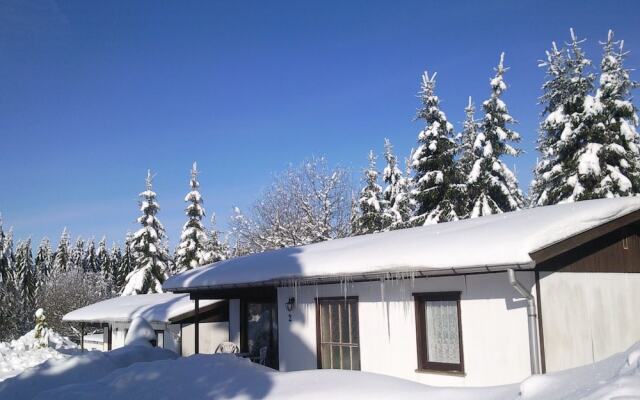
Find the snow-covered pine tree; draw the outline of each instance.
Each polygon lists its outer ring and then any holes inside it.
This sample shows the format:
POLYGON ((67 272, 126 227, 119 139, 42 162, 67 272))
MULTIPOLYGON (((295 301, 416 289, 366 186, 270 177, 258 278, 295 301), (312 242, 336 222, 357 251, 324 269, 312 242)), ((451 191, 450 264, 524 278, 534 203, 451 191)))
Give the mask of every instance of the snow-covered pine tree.
POLYGON ((393 153, 393 146, 389 140, 385 138, 385 158, 387 164, 383 171, 383 180, 386 184, 383 194, 383 198, 386 205, 383 216, 384 218, 384 230, 395 229, 407 223, 412 215, 412 210, 410 200, 409 180, 398 166, 397 158, 393 153))
POLYGON ((38 247, 34 262, 35 268, 37 274, 40 278, 39 280, 46 278, 50 273, 52 266, 53 258, 50 241, 46 236, 41 241, 38 247))
POLYGON ((123 255, 121 250, 119 246, 113 241, 111 250, 109 254, 108 261, 108 267, 104 268, 103 271, 109 271, 109 274, 104 276, 111 282, 112 286, 112 290, 115 292, 119 292, 121 288, 119 286, 120 282, 119 277, 119 273, 123 260, 123 255))
POLYGON ((70 262, 69 235, 66 226, 63 231, 57 246, 54 258, 52 270, 53 273, 57 273, 66 272, 69 268, 70 262))
POLYGON ((146 190, 138 195, 141 197, 140 206, 143 215, 138 218, 141 227, 133 236, 131 245, 135 262, 135 268, 126 278, 126 283, 121 295, 130 295, 162 292, 162 284, 168 276, 168 266, 169 257, 164 244, 165 231, 163 226, 156 216, 160 208, 156 200, 156 194, 152 189, 153 177, 149 169, 146 180, 146 190))
POLYGON ((9 280, 9 270, 10 272, 8 257, 8 251, 5 246, 6 244, 6 236, 3 229, 3 223, 1 213, 0 215, 0 284, 7 284, 9 280))
POLYGON ((474 151, 474 144, 479 128, 479 124, 475 117, 475 106, 470 95, 468 99, 468 104, 465 108, 465 118, 462 131, 458 136, 458 151, 460 156, 459 161, 459 167, 461 172, 464 176, 468 176, 473 166, 475 160, 474 151))
POLYGON ((123 252, 121 261, 118 265, 116 280, 116 289, 120 292, 124 287, 126 283, 126 279, 129 274, 134 270, 135 262, 132 249, 132 234, 128 232, 125 238, 124 250, 123 252))
POLYGON ((594 114, 591 123, 594 138, 600 138, 602 146, 597 154, 600 161, 600 182, 593 192, 595 197, 614 197, 634 195, 640 193, 640 158, 638 136, 636 129, 638 125, 637 109, 631 100, 631 90, 637 88, 638 84, 630 79, 629 70, 624 68, 624 61, 628 53, 624 48, 624 41, 614 41, 614 33, 610 29, 606 42, 601 43, 603 47, 603 57, 600 65, 601 69, 599 84, 594 100, 594 114))
POLYGON ((88 242, 86 251, 84 255, 84 259, 82 264, 84 268, 85 272, 98 272, 98 266, 97 259, 96 255, 95 242, 92 237, 88 242))
POLYGON ((221 241, 220 234, 216 227, 216 216, 213 212, 210 221, 210 229, 208 235, 208 240, 205 247, 206 250, 209 254, 209 263, 212 263, 224 260, 228 258, 228 248, 227 244, 221 241))
POLYGON ((199 191, 199 183, 197 179, 198 172, 196 163, 194 162, 191 170, 190 187, 190 191, 185 197, 184 201, 189 203, 185 211, 188 218, 182 229, 181 240, 176 250, 176 256, 175 258, 177 273, 183 272, 211 262, 211 255, 207 248, 208 239, 206 230, 202 222, 205 212, 202 203, 202 197, 199 191))
POLYGON ((540 153, 540 157, 534 169, 534 177, 530 189, 530 205, 537 206, 557 203, 562 190, 566 190, 565 186, 560 183, 566 179, 558 151, 558 143, 564 129, 572 129, 571 120, 576 111, 581 110, 586 92, 582 92, 581 85, 575 85, 582 80, 571 81, 567 50, 559 50, 556 43, 552 41, 552 49, 546 52, 546 60, 539 63, 539 67, 545 67, 547 80, 542 86, 543 94, 540 98, 540 104, 544 106, 543 112, 544 120, 540 123, 537 149, 540 153))
POLYGON ((69 270, 84 271, 85 269, 85 244, 84 240, 80 237, 78 237, 72 249, 71 250, 69 262, 69 270))
POLYGON ((112 282, 112 274, 109 253, 106 243, 106 238, 103 236, 98 245, 96 252, 96 265, 97 271, 101 272, 107 281, 112 282))
POLYGON ((540 65, 546 67, 548 79, 543 86, 541 102, 544 106, 543 114, 547 117, 541 122, 538 143, 538 149, 541 154, 541 159, 534 170, 534 179, 531 186, 531 205, 538 206, 598 197, 593 195, 594 187, 598 184, 600 172, 593 160, 601 146, 601 141, 594 137, 595 130, 591 129, 597 124, 595 116, 600 105, 589 93, 593 90, 595 76, 587 71, 592 62, 586 57, 581 47, 585 40, 579 40, 571 28, 571 42, 567 44, 568 48, 559 50, 554 43, 547 55, 547 60, 540 65))
POLYGON ((517 178, 502 160, 504 155, 515 156, 519 155, 521 151, 511 146, 507 141, 516 142, 520 140, 519 134, 506 126, 516 121, 509 115, 506 104, 500 98, 507 87, 502 77, 508 69, 504 67, 504 53, 502 53, 496 70, 496 76, 490 80, 491 94, 489 99, 483 102, 484 117, 474 142, 474 162, 467 179, 467 191, 470 203, 470 218, 516 210, 522 208, 524 204, 524 197, 519 188, 517 178))
POLYGON ((365 184, 360 193, 360 197, 358 202, 360 213, 357 223, 357 234, 367 234, 381 231, 383 229, 384 203, 382 196, 382 187, 377 183, 378 177, 378 172, 376 166, 376 157, 372 149, 369 154, 369 167, 364 172, 363 180, 365 184))
POLYGON ((35 297, 37 285, 36 276, 34 269, 33 259, 31 245, 31 240, 30 238, 25 241, 21 241, 18 245, 16 253, 16 286, 22 299, 23 312, 32 312, 35 301, 35 297))
POLYGON ((413 179, 414 186, 412 196, 416 204, 416 213, 411 220, 413 225, 421 225, 458 220, 461 213, 465 210, 459 206, 458 200, 462 194, 461 178, 454 160, 457 148, 453 134, 453 125, 449 123, 444 112, 439 109, 439 97, 435 95, 436 73, 429 77, 428 72, 423 72, 420 96, 422 105, 417 114, 417 119, 424 121, 427 126, 418 134, 418 141, 419 145, 413 156, 412 165, 415 172, 413 179))

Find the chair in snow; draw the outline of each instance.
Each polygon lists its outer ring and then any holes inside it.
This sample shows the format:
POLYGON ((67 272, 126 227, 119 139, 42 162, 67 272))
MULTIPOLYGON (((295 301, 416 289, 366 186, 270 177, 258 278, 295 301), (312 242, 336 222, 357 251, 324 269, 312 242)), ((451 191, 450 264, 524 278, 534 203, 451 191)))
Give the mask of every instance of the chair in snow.
POLYGON ((231 342, 221 342, 217 347, 215 351, 215 353, 224 353, 237 354, 239 353, 239 349, 237 345, 235 343, 231 342))

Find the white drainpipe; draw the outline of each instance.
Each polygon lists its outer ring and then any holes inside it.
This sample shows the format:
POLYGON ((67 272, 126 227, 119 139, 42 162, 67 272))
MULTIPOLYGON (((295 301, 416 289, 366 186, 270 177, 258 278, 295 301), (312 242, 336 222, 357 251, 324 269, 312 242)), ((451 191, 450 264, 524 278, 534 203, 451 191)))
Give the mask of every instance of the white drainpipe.
POLYGON ((537 324, 537 311, 536 302, 532 294, 517 280, 513 269, 508 269, 508 275, 511 286, 523 297, 527 300, 528 327, 529 333, 529 345, 530 351, 531 373, 533 374, 540 374, 541 372, 540 364, 539 343, 537 324))

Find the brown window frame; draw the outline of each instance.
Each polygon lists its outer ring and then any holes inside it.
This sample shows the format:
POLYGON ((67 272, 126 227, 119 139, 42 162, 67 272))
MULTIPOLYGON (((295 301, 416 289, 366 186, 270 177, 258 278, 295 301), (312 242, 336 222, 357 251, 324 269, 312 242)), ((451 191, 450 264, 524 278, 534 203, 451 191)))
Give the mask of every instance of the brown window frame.
POLYGON ((358 350, 358 363, 360 367, 356 370, 362 370, 361 361, 361 353, 360 338, 361 334, 360 329, 360 321, 359 300, 359 296, 337 296, 335 297, 318 297, 314 299, 316 311, 316 349, 317 369, 322 369, 321 344, 322 346, 321 337, 321 318, 320 301, 337 301, 341 300, 346 301, 350 300, 356 302, 358 330, 358 340, 357 344, 358 350))
POLYGON ((464 358, 462 328, 460 300, 461 300, 461 292, 425 292, 421 293, 413 293, 415 305, 416 323, 416 334, 418 371, 430 372, 434 371, 439 372, 458 374, 464 374, 464 358), (458 364, 450 363, 434 362, 428 361, 427 331, 426 327, 425 308, 425 303, 429 301, 456 301, 457 307, 458 326, 459 348, 459 358, 460 362, 458 364))

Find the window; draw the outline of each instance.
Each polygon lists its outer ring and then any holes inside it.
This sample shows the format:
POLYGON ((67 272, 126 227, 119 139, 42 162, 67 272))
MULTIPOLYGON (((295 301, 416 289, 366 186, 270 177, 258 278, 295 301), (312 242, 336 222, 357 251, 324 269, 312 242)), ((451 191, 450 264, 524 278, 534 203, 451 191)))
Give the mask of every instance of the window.
POLYGON ((460 308, 460 292, 442 292, 440 293, 422 293, 414 294, 416 314, 416 330, 418 358, 418 369, 464 373, 460 308))
POLYGON ((164 348, 164 331, 162 330, 155 330, 156 336, 155 343, 151 343, 155 346, 154 347, 164 348))
POLYGON ((358 323, 358 299, 354 297, 340 297, 336 298, 317 298, 316 316, 317 326, 317 340, 318 368, 331 369, 360 370, 359 330, 358 323))

